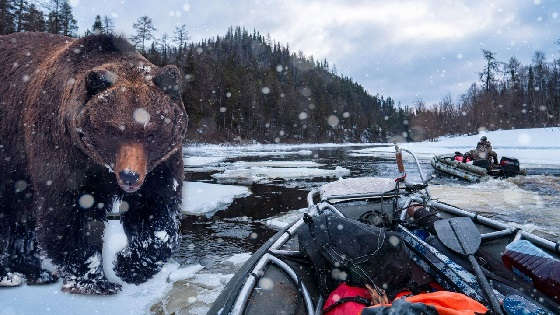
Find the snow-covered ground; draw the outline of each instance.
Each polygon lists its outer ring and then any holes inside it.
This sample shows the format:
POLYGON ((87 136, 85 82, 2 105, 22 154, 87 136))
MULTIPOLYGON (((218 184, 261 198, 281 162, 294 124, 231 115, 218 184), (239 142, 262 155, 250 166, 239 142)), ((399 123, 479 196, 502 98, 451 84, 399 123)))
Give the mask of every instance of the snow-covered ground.
POLYGON ((202 215, 211 216, 217 211, 225 209, 232 203, 234 199, 244 197, 251 195, 249 188, 243 186, 227 185, 214 184, 198 182, 184 182, 183 189, 183 213, 190 215, 202 215))
MULTIPOLYGON (((505 156, 517 158, 522 166, 528 166, 535 167, 553 165, 560 165, 560 127, 553 127, 549 128, 521 129, 509 130, 487 131, 472 136, 440 137, 434 142, 403 143, 399 145, 412 151, 417 154, 420 158, 428 158, 436 154, 452 153, 456 151, 464 152, 475 148, 481 136, 486 135, 497 153, 499 158, 505 156)), ((351 156, 364 156, 391 157, 395 149, 391 147, 375 147, 356 150, 352 150, 351 156)))

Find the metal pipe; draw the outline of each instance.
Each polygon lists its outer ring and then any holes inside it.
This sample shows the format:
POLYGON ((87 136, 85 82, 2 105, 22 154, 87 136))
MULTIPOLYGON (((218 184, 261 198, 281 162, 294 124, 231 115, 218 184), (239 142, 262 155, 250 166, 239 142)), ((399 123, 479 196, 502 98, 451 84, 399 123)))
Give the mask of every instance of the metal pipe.
POLYGON ((270 254, 264 254, 257 263, 253 269, 251 274, 248 275, 248 277, 238 295, 235 303, 230 314, 237 315, 242 314, 246 306, 250 294, 256 283, 256 278, 253 274, 258 274, 262 272, 262 270, 269 260, 270 254))
POLYGON ((270 261, 274 263, 290 276, 297 286, 299 284, 301 287, 302 294, 306 305, 307 313, 310 315, 314 315, 314 306, 308 291, 304 283, 299 280, 297 275, 293 269, 287 264, 281 260, 271 255, 269 257, 270 261))
POLYGON ((271 249, 269 250, 273 255, 286 256, 300 256, 301 254, 301 252, 297 251, 285 250, 275 249, 271 249))
POLYGON ((502 230, 493 232, 492 232, 481 234, 481 236, 482 240, 486 240, 486 241, 500 238, 506 236, 508 236, 516 232, 516 229, 510 228, 502 230))
MULTIPOLYGON (((422 170, 418 160, 415 154, 411 151, 407 149, 400 149, 410 154, 413 158, 417 167, 421 179, 423 184, 426 184, 427 182, 426 178, 425 178, 422 170)), ((427 187, 425 188, 426 194, 429 198, 430 196, 430 194, 428 189, 427 187)))
POLYGON ((337 208, 332 205, 328 203, 323 202, 318 205, 319 210, 323 210, 326 208, 330 210, 334 213, 342 217, 344 217, 344 213, 343 215, 337 208))

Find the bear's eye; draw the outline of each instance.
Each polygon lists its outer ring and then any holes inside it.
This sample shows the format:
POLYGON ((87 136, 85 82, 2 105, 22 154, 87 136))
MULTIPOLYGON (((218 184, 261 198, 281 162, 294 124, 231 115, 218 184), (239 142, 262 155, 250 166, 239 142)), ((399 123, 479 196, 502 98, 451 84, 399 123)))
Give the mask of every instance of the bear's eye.
POLYGON ((86 86, 88 97, 92 96, 99 93, 113 85, 115 81, 115 76, 112 72, 104 70, 93 70, 88 73, 86 79, 86 86))

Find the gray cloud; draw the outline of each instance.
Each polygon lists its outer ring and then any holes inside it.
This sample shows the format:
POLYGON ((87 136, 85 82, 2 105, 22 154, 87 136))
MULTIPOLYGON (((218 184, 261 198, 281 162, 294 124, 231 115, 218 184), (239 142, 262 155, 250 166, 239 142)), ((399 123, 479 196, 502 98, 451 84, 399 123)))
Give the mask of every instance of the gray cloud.
POLYGON ((508 0, 484 1, 407 1, 277 0, 244 0, 232 1, 224 0, 112 1, 106 0, 100 1, 72 0, 81 32, 92 25, 94 14, 113 16, 118 31, 131 34, 133 24, 137 17, 144 15, 152 17, 159 33, 171 33, 175 25, 184 23, 189 28, 193 41, 224 34, 228 26, 238 25, 270 34, 273 39, 290 45, 293 50, 302 50, 304 54, 326 59, 332 64, 336 64, 337 70, 362 84, 370 93, 390 96, 404 104, 412 104, 418 97, 433 103, 449 93, 455 99, 478 79, 478 73, 482 67, 481 48, 496 51, 498 59, 505 60, 514 55, 525 63, 529 62, 535 50, 545 51, 549 61, 560 48, 553 43, 560 35, 560 0, 512 1, 508 0))

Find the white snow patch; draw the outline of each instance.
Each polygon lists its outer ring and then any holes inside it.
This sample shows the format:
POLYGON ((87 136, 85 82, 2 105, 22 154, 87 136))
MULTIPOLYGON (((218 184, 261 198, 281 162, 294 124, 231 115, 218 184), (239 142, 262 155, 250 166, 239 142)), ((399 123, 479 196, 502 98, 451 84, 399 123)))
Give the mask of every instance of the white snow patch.
POLYGON ((274 179, 292 180, 301 179, 307 179, 323 177, 324 178, 333 178, 347 176, 350 174, 350 170, 338 166, 334 169, 304 168, 289 168, 259 167, 254 167, 238 169, 233 169, 225 170, 224 172, 212 175, 218 182, 229 183, 240 183, 245 184, 262 183, 266 183, 274 179))
POLYGON ((170 274, 169 274, 168 278, 168 282, 174 282, 179 280, 183 280, 191 278, 197 273, 203 269, 204 267, 199 264, 194 264, 196 265, 191 265, 178 269, 170 274))
POLYGON ((162 230, 163 231, 156 231, 154 234, 155 236, 163 242, 167 242, 169 238, 169 236, 167 232, 162 230))
POLYGON ((189 167, 197 167, 211 165, 216 164, 225 160, 227 158, 225 157, 218 157, 198 156, 189 156, 191 157, 187 157, 183 158, 184 164, 184 166, 189 167))
MULTIPOLYGON (((518 129, 510 130, 485 131, 475 135, 450 136, 438 137, 435 142, 428 141, 412 143, 400 143, 399 146, 411 150, 420 158, 429 159, 435 154, 444 154, 459 151, 463 153, 467 151, 475 148, 477 143, 483 135, 487 136, 499 158, 503 156, 517 158, 523 166, 530 164, 532 168, 541 165, 560 165, 560 128, 558 127, 550 127, 548 128, 518 129)), ((391 157, 394 153, 394 148, 390 147, 375 147, 359 150, 352 150, 349 155, 356 157, 391 157)), ((403 157, 407 157, 409 155, 404 153, 403 157)))
POLYGON ((232 203, 234 199, 244 197, 251 195, 249 188, 241 186, 212 184, 199 182, 184 182, 183 189, 183 205, 182 207, 183 213, 191 215, 199 215, 203 214, 207 216, 211 216, 217 211, 225 209, 232 203))
POLYGON ((309 210, 306 208, 301 208, 301 209, 289 211, 279 216, 263 220, 264 224, 269 227, 276 230, 280 230, 286 227, 291 223, 301 218, 305 212, 309 210))
POLYGON ((2 298, 0 314, 50 314, 61 315, 81 313, 94 314, 148 314, 151 306, 159 300, 168 292, 172 285, 166 281, 168 275, 178 269, 178 264, 166 264, 159 273, 145 283, 138 285, 124 283, 122 291, 115 295, 109 296, 92 296, 69 294, 61 291, 61 281, 50 285, 34 286, 23 285, 17 288, 2 290, 2 298))
POLYGON ((224 263, 229 264, 231 264, 235 266, 239 266, 243 264, 250 258, 252 254, 250 253, 237 253, 239 254, 235 254, 224 261, 224 263))
MULTIPOLYGON (((114 262, 116 258, 116 254, 128 245, 128 241, 121 222, 114 220, 108 220, 105 224, 105 228, 103 238, 103 247, 102 251, 103 269, 108 280, 122 284, 123 282, 115 273, 113 269, 114 267, 114 262)), ((114 209, 117 202, 114 202, 114 209)))
POLYGON ((320 167, 325 165, 312 161, 274 161, 268 160, 270 161, 239 161, 232 163, 232 166, 237 168, 258 167, 277 167, 290 168, 301 167, 305 168, 314 167, 320 167))

